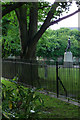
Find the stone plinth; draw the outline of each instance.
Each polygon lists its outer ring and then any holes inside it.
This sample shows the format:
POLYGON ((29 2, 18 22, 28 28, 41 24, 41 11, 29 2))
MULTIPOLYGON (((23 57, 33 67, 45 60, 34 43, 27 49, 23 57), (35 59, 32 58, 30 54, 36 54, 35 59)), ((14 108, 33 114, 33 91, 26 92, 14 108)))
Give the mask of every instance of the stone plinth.
POLYGON ((72 58, 72 52, 65 52, 64 55, 64 67, 72 67, 73 65, 73 58, 72 60, 73 56, 72 58))

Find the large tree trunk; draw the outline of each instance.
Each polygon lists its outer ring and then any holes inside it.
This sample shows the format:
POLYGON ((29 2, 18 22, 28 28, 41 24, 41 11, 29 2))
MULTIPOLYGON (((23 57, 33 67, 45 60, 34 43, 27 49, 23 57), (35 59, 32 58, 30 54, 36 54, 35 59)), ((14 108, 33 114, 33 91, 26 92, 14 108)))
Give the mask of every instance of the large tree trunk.
POLYGON ((32 42, 33 40, 33 38, 37 32, 37 28, 38 18, 38 3, 36 2, 37 3, 32 3, 32 5, 30 9, 30 14, 29 18, 30 16, 29 21, 29 38, 28 45, 28 49, 25 54, 25 58, 29 59, 27 58, 34 59, 35 59, 35 54, 37 41, 36 44, 34 46, 34 51, 33 48, 31 40, 32 42))
POLYGON ((27 10, 25 6, 23 6, 21 7, 16 10, 15 11, 18 19, 19 25, 20 36, 21 44, 21 58, 22 58, 24 53, 26 49, 27 41, 28 43, 28 38, 27 25, 26 15, 27 11, 26 13, 27 10))
POLYGON ((21 48, 22 46, 21 51, 21 58, 30 59, 34 59, 35 57, 36 43, 34 47, 35 47, 34 52, 32 48, 33 48, 31 44, 32 44, 31 40, 32 41, 34 36, 37 32, 37 27, 38 13, 38 8, 37 4, 39 3, 35 3, 35 2, 31 4, 30 8, 30 12, 29 16, 30 14, 29 19, 29 27, 27 27, 27 5, 26 7, 24 6, 21 7, 16 10, 15 9, 19 23, 20 36, 21 42, 21 48), (29 49, 30 48, 32 49, 29 49))
POLYGON ((32 3, 30 7, 30 10, 28 9, 30 13, 29 14, 29 24, 28 26, 27 19, 27 6, 23 6, 17 9, 16 12, 19 24, 20 35, 21 43, 21 48, 22 46, 21 51, 21 58, 23 59, 27 59, 29 63, 30 61, 31 65, 27 65, 27 68, 23 67, 25 68, 21 70, 20 77, 22 81, 23 76, 24 76, 28 75, 27 76, 27 80, 26 81, 26 77, 24 77, 25 84, 27 81, 28 81, 33 84, 31 85, 33 85, 36 80, 37 83, 38 77, 38 67, 36 61, 33 61, 34 58, 35 60, 36 43, 34 47, 35 47, 34 51, 33 52, 32 42, 30 41, 32 41, 34 36, 37 32, 37 22, 38 18, 36 17, 38 17, 38 13, 37 6, 38 3, 32 3), (26 73, 28 70, 28 74, 26 73), (32 82, 30 82, 31 80, 32 82))

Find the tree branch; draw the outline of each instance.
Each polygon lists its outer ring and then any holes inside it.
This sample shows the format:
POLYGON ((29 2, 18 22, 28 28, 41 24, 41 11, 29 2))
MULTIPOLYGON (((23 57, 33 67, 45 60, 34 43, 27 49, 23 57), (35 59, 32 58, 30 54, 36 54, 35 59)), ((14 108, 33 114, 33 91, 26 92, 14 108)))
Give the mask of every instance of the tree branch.
POLYGON ((50 22, 50 25, 49 26, 53 25, 61 21, 74 15, 79 12, 80 12, 80 9, 79 9, 74 12, 64 17, 58 19, 58 20, 50 22))
MULTIPOLYGON (((2 17, 9 13, 17 8, 21 7, 21 6, 26 3, 23 2, 18 2, 20 3, 15 3, 7 6, 6 4, 5 9, 2 10, 2 17)), ((2 7, 4 7, 3 4, 2 7)))
POLYGON ((40 29, 36 34, 31 42, 32 42, 31 46, 32 44, 31 49, 35 50, 34 49, 34 47, 35 45, 43 34, 49 26, 57 23, 57 22, 61 22, 60 21, 65 19, 79 12, 80 12, 80 9, 79 9, 71 14, 57 20, 52 22, 50 22, 55 12, 58 5, 58 3, 55 3, 52 7, 47 16, 43 24, 40 29))
POLYGON ((22 7, 18 8, 17 10, 15 10, 18 20, 19 24, 20 36, 22 49, 22 54, 25 52, 26 48, 26 44, 28 40, 27 38, 28 38, 27 24, 26 15, 27 11, 26 13, 27 9, 26 7, 22 7))
MULTIPOLYGON (((57 7, 58 7, 58 2, 55 2, 52 6, 49 12, 48 13, 48 14, 43 24, 40 29, 34 37, 33 40, 36 42, 39 40, 42 35, 46 30, 49 26, 50 24, 51 19, 52 19, 57 7)), ((34 42, 33 41, 33 43, 34 43, 34 42)))
POLYGON ((55 2, 52 6, 49 12, 48 13, 48 14, 43 24, 40 29, 34 36, 30 42, 28 43, 30 47, 28 47, 31 49, 30 52, 33 48, 33 52, 34 50, 35 46, 34 48, 35 45, 38 41, 42 35, 46 30, 49 26, 51 19, 52 19, 57 7, 58 7, 58 2, 55 2), (30 45, 31 45, 32 46, 30 46, 30 45))

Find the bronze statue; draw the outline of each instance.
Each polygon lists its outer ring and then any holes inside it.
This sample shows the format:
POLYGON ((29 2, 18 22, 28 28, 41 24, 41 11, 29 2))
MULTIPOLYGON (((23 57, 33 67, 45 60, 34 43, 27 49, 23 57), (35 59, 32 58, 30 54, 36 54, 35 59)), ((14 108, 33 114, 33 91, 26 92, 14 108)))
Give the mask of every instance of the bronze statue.
POLYGON ((71 47, 70 38, 68 40, 67 48, 66 49, 66 53, 68 49, 69 51, 71 47))

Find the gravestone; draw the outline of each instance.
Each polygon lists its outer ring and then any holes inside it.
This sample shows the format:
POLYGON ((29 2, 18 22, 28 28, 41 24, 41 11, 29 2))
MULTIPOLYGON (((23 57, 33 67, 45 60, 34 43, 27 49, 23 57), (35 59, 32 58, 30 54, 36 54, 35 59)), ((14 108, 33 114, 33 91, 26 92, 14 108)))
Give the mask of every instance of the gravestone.
POLYGON ((72 52, 70 50, 71 44, 70 43, 70 39, 69 37, 68 44, 66 50, 66 52, 64 54, 64 67, 70 67, 68 68, 73 67, 73 59, 72 52))

